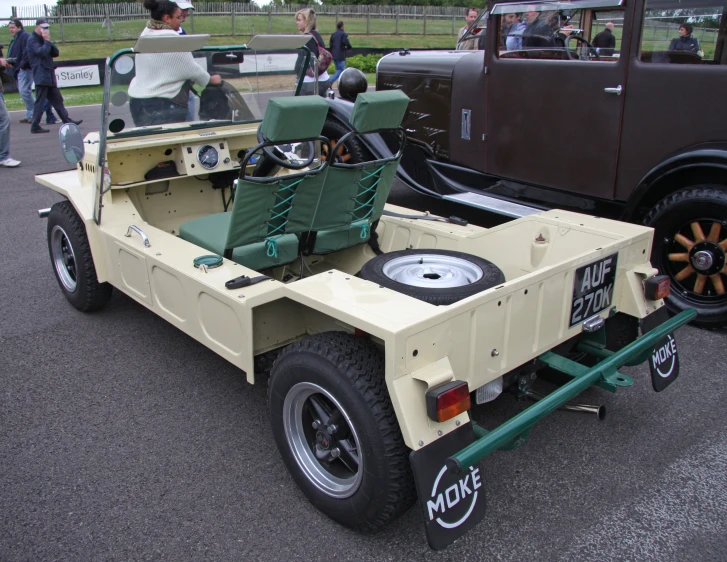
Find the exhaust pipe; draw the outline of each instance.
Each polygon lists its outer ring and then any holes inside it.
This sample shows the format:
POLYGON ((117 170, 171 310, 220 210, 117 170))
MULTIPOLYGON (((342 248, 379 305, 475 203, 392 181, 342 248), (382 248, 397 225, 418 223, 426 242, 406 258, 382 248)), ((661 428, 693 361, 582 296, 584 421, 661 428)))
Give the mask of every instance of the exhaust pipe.
MULTIPOLYGON (((585 413, 595 414, 599 420, 603 420, 606 415, 606 407, 602 405, 593 405, 570 402, 560 407, 559 409, 564 410, 585 413)), ((530 391, 526 392, 527 397, 534 401, 537 401, 543 399, 543 395, 530 391)))
POLYGON ((43 208, 45 209, 40 209, 37 211, 38 215, 38 217, 42 219, 48 217, 51 211, 51 208, 43 208))

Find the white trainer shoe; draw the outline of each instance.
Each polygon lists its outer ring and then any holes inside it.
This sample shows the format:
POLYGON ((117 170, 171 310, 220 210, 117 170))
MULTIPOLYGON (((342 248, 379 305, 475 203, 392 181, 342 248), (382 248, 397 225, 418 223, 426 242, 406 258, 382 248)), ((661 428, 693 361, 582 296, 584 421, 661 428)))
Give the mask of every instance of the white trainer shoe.
POLYGON ((1 161, 0 162, 0 166, 4 167, 13 168, 19 166, 21 163, 21 161, 16 160, 10 157, 9 157, 1 161))

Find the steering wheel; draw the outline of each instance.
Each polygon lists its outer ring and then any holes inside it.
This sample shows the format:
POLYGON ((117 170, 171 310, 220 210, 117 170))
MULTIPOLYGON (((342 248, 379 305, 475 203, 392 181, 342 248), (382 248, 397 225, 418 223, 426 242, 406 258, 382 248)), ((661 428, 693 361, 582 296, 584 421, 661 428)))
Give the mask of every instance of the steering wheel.
POLYGON ((571 34, 566 38, 565 45, 565 49, 567 56, 569 60, 588 60, 588 56, 591 52, 593 54, 596 60, 602 60, 597 50, 584 38, 578 35, 571 34), (577 41, 585 44, 587 48, 587 52, 584 59, 583 55, 576 57, 569 47, 569 42, 574 39, 577 41))
MULTIPOLYGON (((311 141, 307 141, 307 146, 309 155, 305 160, 294 163, 290 160, 289 155, 284 152, 279 146, 266 147, 262 148, 264 158, 270 160, 276 165, 293 170, 301 170, 310 166, 313 162, 315 158, 315 144, 311 141)), ((259 128, 256 136, 259 143, 266 142, 259 128)))

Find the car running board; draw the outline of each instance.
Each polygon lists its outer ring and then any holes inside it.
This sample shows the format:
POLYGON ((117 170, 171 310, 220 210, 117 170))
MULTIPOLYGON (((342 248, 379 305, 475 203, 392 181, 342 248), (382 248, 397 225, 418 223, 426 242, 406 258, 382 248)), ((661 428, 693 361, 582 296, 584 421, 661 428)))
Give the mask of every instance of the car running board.
POLYGON ((518 218, 542 212, 545 210, 520 204, 489 196, 469 192, 452 195, 444 195, 443 199, 486 210, 509 217, 518 218))

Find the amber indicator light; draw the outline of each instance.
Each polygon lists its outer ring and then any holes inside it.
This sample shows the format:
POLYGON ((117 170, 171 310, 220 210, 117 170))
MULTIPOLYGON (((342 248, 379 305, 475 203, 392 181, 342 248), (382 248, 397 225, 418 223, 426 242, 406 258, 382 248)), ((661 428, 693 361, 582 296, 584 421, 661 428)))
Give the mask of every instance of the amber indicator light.
POLYGON ((470 409, 471 405, 469 388, 467 382, 459 381, 452 381, 430 389, 426 394, 427 414, 433 421, 442 422, 449 420, 470 409))
POLYGON ((666 298, 670 293, 670 278, 666 275, 658 275, 646 281, 644 285, 645 297, 650 300, 657 300, 666 298))

